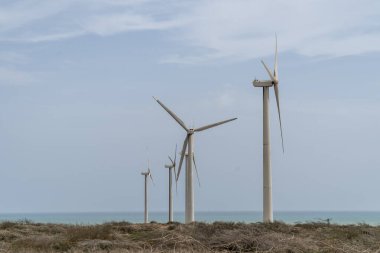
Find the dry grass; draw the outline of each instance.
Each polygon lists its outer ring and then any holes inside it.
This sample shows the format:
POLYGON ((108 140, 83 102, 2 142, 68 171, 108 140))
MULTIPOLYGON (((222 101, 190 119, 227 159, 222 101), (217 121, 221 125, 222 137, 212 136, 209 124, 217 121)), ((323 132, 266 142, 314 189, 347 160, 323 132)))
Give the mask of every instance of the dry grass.
POLYGON ((65 234, 67 239, 72 242, 76 242, 86 240, 113 240, 112 227, 111 225, 105 224, 104 225, 98 226, 97 225, 93 226, 82 226, 78 225, 72 226, 67 227, 65 234))
POLYGON ((313 223, 290 225, 279 222, 269 224, 259 223, 248 224, 228 222, 216 222, 212 224, 196 223, 186 225, 178 223, 162 224, 133 224, 126 222, 116 222, 90 226, 53 224, 41 224, 22 221, 18 222, 6 222, 0 223, 0 252, 38 253, 68 252, 73 253, 92 252, 96 253, 107 252, 111 253, 132 252, 282 252, 286 253, 309 252, 380 252, 380 228, 364 224, 352 225, 338 225, 322 223, 313 223))

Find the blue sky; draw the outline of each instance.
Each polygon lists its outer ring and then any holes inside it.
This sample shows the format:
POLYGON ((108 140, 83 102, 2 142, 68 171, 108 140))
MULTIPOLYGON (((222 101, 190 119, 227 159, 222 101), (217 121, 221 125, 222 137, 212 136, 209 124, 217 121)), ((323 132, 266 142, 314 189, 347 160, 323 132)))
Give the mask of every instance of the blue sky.
MULTIPOLYGON (((279 127, 273 91, 271 95, 271 131, 274 210, 380 210, 378 198, 380 171, 379 141, 380 115, 380 79, 377 74, 380 57, 380 3, 376 1, 326 1, 242 1, 76 0, 1 0, 0 16, 0 212, 107 211, 138 211, 143 209, 143 178, 140 174, 149 159, 156 184, 151 190, 151 210, 161 211, 167 208, 167 171, 163 167, 176 144, 182 144, 185 133, 151 97, 156 96, 191 126, 198 126, 237 116, 237 121, 195 135, 195 150, 202 187, 195 186, 195 210, 262 210, 262 91, 250 85, 254 78, 268 78, 259 61, 261 57, 273 67, 274 33, 278 33, 280 91, 284 133, 285 151, 282 155, 279 127)), ((184 180, 180 178, 174 209, 182 212, 184 208, 184 180)))

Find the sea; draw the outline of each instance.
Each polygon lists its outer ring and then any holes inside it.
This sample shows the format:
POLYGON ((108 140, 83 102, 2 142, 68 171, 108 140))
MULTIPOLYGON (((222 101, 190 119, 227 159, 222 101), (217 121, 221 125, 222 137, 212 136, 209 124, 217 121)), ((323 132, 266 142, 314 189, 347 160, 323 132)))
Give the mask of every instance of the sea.
MULTIPOLYGON (((142 223, 144 216, 143 212, 80 212, 76 213, 6 213, 0 214, 0 222, 5 221, 26 221, 42 223, 77 224, 100 224, 108 222, 114 222, 126 221, 132 223, 142 223)), ((338 224, 366 224, 376 226, 380 226, 380 212, 364 211, 359 212, 345 211, 279 211, 274 213, 274 220, 291 224, 317 222, 328 222, 338 224)), ((256 211, 213 212, 209 211, 201 211, 195 213, 195 220, 201 222, 212 223, 217 221, 228 222, 233 222, 254 223, 262 221, 262 212, 256 211)), ((153 221, 165 224, 168 220, 168 212, 149 212, 149 221, 153 221)), ((184 212, 174 212, 174 221, 180 222, 184 222, 184 212)))

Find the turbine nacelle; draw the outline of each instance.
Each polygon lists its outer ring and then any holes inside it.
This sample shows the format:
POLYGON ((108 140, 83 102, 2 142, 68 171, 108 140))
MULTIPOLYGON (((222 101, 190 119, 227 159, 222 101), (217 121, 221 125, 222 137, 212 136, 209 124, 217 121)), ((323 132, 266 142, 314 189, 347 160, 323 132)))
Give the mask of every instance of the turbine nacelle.
POLYGON ((144 172, 141 172, 141 175, 145 176, 146 179, 148 176, 149 176, 153 184, 154 184, 153 178, 151 172, 149 168, 148 171, 144 172))
POLYGON ((272 87, 274 85, 274 81, 268 80, 259 80, 255 79, 252 83, 254 87, 272 87))

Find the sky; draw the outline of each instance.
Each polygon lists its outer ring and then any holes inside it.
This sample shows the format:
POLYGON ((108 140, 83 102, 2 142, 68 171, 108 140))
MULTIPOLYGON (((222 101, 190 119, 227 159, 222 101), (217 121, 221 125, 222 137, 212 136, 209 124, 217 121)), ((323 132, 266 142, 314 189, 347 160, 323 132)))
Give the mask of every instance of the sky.
MULTIPOLYGON (((270 116, 273 184, 273 207, 275 211, 310 210, 318 211, 359 210, 380 211, 380 204, 378 200, 380 171, 380 79, 377 74, 380 58, 380 2, 373 0, 354 1, 340 0, 290 0, 286 1, 242 0, 176 1, 169 0, 1 0, 0 23, 0 213, 27 212, 143 211, 143 178, 139 172, 146 170, 149 159, 155 185, 149 184, 150 211, 167 211, 168 171, 163 166, 174 153, 175 145, 181 146, 186 133, 151 97, 156 96, 191 128, 234 117, 239 120, 195 134, 195 154, 201 185, 194 181, 196 211, 215 211, 262 210, 262 91, 252 86, 252 79, 269 79, 259 60, 273 67, 276 33, 278 37, 280 96, 285 152, 281 148, 280 131, 273 90, 270 94, 270 116)), ((184 178, 182 173, 174 200, 175 211, 184 211, 184 178)))

